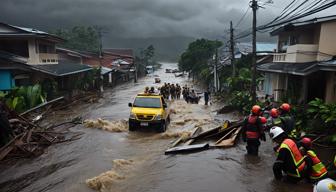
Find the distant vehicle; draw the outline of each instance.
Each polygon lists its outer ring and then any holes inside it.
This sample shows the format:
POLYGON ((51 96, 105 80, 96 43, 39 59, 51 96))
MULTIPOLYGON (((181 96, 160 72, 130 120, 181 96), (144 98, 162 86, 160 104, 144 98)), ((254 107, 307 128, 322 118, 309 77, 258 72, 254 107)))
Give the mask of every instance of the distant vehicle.
POLYGON ((173 69, 172 72, 172 73, 176 73, 181 72, 177 69, 173 69))
POLYGON ((188 96, 186 99, 188 103, 194 104, 198 104, 201 98, 201 96, 194 97, 188 96))
POLYGON ((154 67, 152 66, 146 66, 146 74, 150 74, 154 73, 154 67))
POLYGON ((161 81, 162 80, 158 77, 155 77, 154 81, 155 79, 155 83, 160 83, 161 81))
POLYGON ((164 72, 168 73, 172 73, 172 69, 166 69, 166 71, 164 72))
POLYGON ((140 127, 155 128, 157 132, 165 132, 170 119, 168 107, 162 95, 154 94, 149 94, 143 93, 137 95, 133 103, 129 103, 129 107, 131 107, 131 110, 129 120, 129 131, 134 131, 140 127))
POLYGON ((174 73, 175 77, 182 77, 186 75, 183 73, 175 73, 175 75, 174 73))

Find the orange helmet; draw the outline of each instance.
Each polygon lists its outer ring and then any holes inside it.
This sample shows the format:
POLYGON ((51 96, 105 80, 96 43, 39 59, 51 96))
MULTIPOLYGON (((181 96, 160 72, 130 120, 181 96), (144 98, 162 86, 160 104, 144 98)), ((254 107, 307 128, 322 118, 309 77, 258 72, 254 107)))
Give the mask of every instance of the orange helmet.
POLYGON ((283 103, 280 107, 281 110, 288 112, 290 111, 290 105, 287 103, 283 103))
POLYGON ((303 147, 307 148, 311 148, 312 144, 312 142, 310 138, 306 137, 305 137, 301 139, 300 143, 301 143, 303 147))
POLYGON ((267 123, 267 119, 265 117, 261 117, 260 120, 262 124, 266 124, 267 123))
POLYGON ((251 112, 253 113, 251 114, 259 115, 261 111, 261 107, 258 105, 254 105, 252 108, 251 112))
POLYGON ((271 116, 274 118, 278 117, 279 113, 278 115, 278 110, 276 108, 272 108, 270 112, 271 116))

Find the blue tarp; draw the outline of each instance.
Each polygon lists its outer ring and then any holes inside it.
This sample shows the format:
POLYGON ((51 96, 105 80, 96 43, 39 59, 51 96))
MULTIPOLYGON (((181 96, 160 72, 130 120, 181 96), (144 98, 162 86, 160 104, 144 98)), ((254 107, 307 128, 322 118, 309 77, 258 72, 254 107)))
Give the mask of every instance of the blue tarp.
POLYGON ((7 70, 0 70, 0 90, 10 90, 13 86, 14 88, 15 84, 12 78, 11 72, 7 70))

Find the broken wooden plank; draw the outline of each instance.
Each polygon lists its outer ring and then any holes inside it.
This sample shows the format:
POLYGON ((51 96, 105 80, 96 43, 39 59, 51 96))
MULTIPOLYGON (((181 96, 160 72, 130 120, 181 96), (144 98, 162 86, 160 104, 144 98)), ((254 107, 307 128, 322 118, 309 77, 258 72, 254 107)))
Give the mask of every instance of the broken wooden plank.
POLYGON ((218 140, 217 141, 215 144, 218 144, 229 136, 232 134, 230 133, 234 133, 232 132, 236 131, 237 128, 235 128, 231 130, 218 140))
POLYGON ((35 110, 45 106, 61 100, 65 98, 63 96, 58 98, 57 98, 46 102, 41 104, 26 111, 20 114, 20 116, 22 116, 35 110))
POLYGON ((183 140, 183 136, 180 137, 173 142, 171 146, 171 147, 175 147, 176 146, 183 140))
POLYGON ((209 144, 208 143, 204 143, 202 144, 192 145, 177 147, 171 148, 165 151, 166 156, 168 154, 174 154, 178 153, 191 152, 203 150, 209 148, 209 144))
MULTIPOLYGON (((201 127, 197 127, 192 133, 190 137, 193 138, 191 137, 196 137, 197 136, 201 133, 202 129, 201 127)), ((190 139, 183 145, 188 146, 186 145, 191 145, 195 140, 196 139, 190 139)))
POLYGON ((218 133, 221 128, 221 126, 215 128, 213 128, 205 131, 196 136, 191 138, 191 139, 195 139, 195 140, 199 139, 204 138, 209 135, 211 135, 217 133, 218 133))
POLYGON ((30 142, 33 130, 31 128, 28 132, 26 139, 26 142, 29 143, 30 142))
POLYGON ((214 146, 219 147, 231 147, 235 145, 235 143, 236 139, 239 134, 239 133, 241 130, 241 128, 237 128, 235 132, 233 133, 229 139, 222 140, 222 141, 214 146))
POLYGON ((205 137, 206 138, 217 137, 222 135, 231 130, 239 127, 242 126, 242 122, 238 122, 240 123, 235 123, 229 127, 225 129, 219 129, 217 133, 214 133, 205 137))

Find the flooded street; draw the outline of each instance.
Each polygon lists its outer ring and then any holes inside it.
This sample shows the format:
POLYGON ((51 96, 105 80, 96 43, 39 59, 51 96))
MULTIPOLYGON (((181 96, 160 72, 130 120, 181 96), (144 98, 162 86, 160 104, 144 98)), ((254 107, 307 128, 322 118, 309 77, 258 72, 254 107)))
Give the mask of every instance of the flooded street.
MULTIPOLYGON (((205 129, 215 127, 225 120, 235 120, 233 115, 217 115, 215 111, 219 106, 205 106, 203 100, 198 104, 188 104, 182 100, 174 101, 169 105, 172 110, 171 121, 166 133, 160 134, 150 131, 128 132, 127 121, 130 109, 127 104, 132 101, 137 93, 141 92, 147 86, 159 86, 154 83, 154 77, 145 77, 135 84, 131 82, 105 92, 104 97, 97 103, 80 106, 70 109, 71 114, 55 114, 49 118, 56 121, 60 118, 71 118, 78 115, 82 115, 83 119, 92 120, 85 124, 74 127, 71 131, 84 133, 80 140, 56 145, 49 147, 45 154, 37 158, 19 162, 12 166, 1 165, 0 182, 0 191, 41 192, 47 191, 54 192, 64 191, 68 192, 92 192, 94 187, 103 191, 120 192, 149 192, 153 191, 168 192, 183 191, 187 192, 204 191, 218 192, 222 191, 239 192, 243 191, 254 192, 285 192, 289 191, 304 192, 312 191, 311 185, 307 184, 293 185, 275 181, 272 172, 272 167, 275 157, 270 139, 262 143, 259 157, 245 156, 245 143, 239 143, 236 147, 225 149, 212 149, 196 153, 180 155, 164 155, 164 151, 168 148, 169 144, 181 135, 190 133, 195 126, 199 126, 205 129), (103 125, 103 129, 97 129, 99 123, 103 125)), ((155 72, 155 75, 159 75, 162 83, 166 82, 193 85, 185 78, 175 78, 173 73, 164 73, 166 68, 177 68, 176 64, 165 63, 160 70, 155 72)), ((194 88, 200 92, 204 90, 194 88)))

